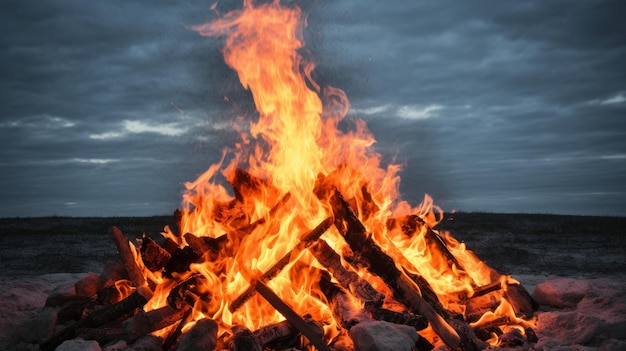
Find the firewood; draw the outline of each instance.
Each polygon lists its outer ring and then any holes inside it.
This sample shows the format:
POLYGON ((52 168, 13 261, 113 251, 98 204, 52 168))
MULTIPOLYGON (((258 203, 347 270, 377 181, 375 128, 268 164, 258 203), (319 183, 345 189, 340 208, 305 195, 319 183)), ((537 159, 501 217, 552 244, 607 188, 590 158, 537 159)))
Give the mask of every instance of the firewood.
POLYGON ((256 291, 266 300, 298 330, 305 336, 318 351, 331 351, 322 338, 322 335, 296 313, 288 304, 283 301, 268 287, 262 282, 258 281, 255 285, 256 291))
MULTIPOLYGON (((262 275, 256 280, 266 282, 272 279, 277 275, 296 257, 322 235, 323 235, 332 224, 332 218, 328 217, 301 239, 301 240, 293 249, 279 260, 262 275)), ((240 308, 247 301, 254 296, 256 292, 254 284, 252 284, 230 304, 229 309, 232 313, 233 312, 240 308)))
POLYGON ((209 351, 214 350, 217 344, 217 338, 218 326, 216 321, 208 318, 204 318, 197 321, 195 325, 188 330, 181 338, 176 351, 194 351, 198 350, 209 351))
POLYGON ((342 265, 340 257, 328 244, 325 240, 319 239, 314 244, 309 247, 309 250, 314 256, 320 264, 326 268, 344 288, 350 291, 363 302, 369 305, 381 306, 384 299, 385 295, 377 291, 370 283, 363 279, 356 273, 347 269, 342 265))
POLYGON ((406 325, 414 327, 417 331, 425 329, 428 325, 428 322, 425 317, 420 315, 416 315, 411 313, 406 313, 398 312, 387 309, 381 307, 377 307, 368 309, 373 319, 378 320, 390 322, 392 323, 406 325))
POLYGON ((184 238, 187 243, 198 256, 202 256, 206 253, 210 251, 212 249, 199 237, 198 237, 191 233, 187 233, 183 235, 184 238))
POLYGON ((504 296, 511 304, 516 314, 521 314, 530 315, 539 308, 538 304, 521 284, 511 284, 513 285, 508 285, 505 291, 504 296))
POLYGON ((134 258, 129 246, 129 242, 121 231, 118 227, 114 226, 110 228, 109 232, 111 239, 112 239, 128 273, 131 281, 135 287, 145 286, 146 281, 141 270, 137 265, 134 258))
POLYGON ((355 310, 354 306, 350 303, 350 299, 347 292, 347 289, 332 282, 328 272, 323 272, 318 284, 320 289, 326 298, 331 309, 334 319, 341 325, 343 329, 349 330, 353 326, 364 320, 370 320, 369 316, 363 310, 355 310))
POLYGON ((234 334, 228 343, 229 350, 236 351, 263 351, 262 347, 254 336, 251 331, 246 328, 242 327, 234 327, 233 330, 234 334))
POLYGON ((145 266, 150 270, 154 272, 159 271, 164 268, 167 263, 171 258, 171 254, 165 249, 159 245, 152 239, 144 236, 142 239, 142 244, 140 250, 141 256, 145 266))
POLYGON ((417 215, 410 215, 400 218, 388 220, 387 225, 390 229, 395 226, 399 226, 404 234, 409 237, 411 237, 417 233, 424 231, 424 237, 431 250, 438 252, 446 258, 450 267, 456 266, 457 270, 464 270, 463 266, 458 261, 448 248, 443 238, 435 232, 417 215))
POLYGON ((193 314, 193 308, 189 308, 186 312, 181 319, 175 328, 169 332, 163 343, 163 351, 167 351, 171 349, 177 345, 182 334, 182 330, 185 325, 191 321, 193 314))
POLYGON ((188 305, 179 310, 173 308, 168 305, 145 313, 142 309, 132 317, 122 323, 124 330, 132 337, 136 338, 154 331, 162 329, 171 325, 180 320, 191 306, 188 305))
POLYGON ((86 275, 75 283, 75 290, 77 296, 86 297, 90 297, 96 294, 101 287, 101 280, 98 274, 89 271, 86 275))
POLYGON ((91 313, 76 323, 69 326, 63 329, 41 344, 40 347, 43 351, 53 350, 64 341, 76 337, 76 332, 81 328, 92 328, 100 326, 113 321, 143 306, 151 299, 153 294, 151 290, 145 286, 141 286, 129 296, 115 304, 104 307, 91 313))
POLYGON ((263 326, 252 333, 260 345, 264 347, 269 347, 266 345, 274 344, 278 343, 284 340, 290 341, 299 335, 298 330, 293 327, 289 321, 286 320, 281 322, 271 324, 263 326))
POLYGON ((190 264, 195 263, 199 261, 201 257, 189 246, 185 246, 184 248, 178 249, 173 253, 171 258, 165 266, 164 269, 163 275, 168 278, 172 278, 172 273, 181 273, 189 271, 190 264))
POLYGON ((322 188, 318 188, 316 192, 319 198, 328 198, 335 213, 335 225, 353 251, 360 256, 368 265, 368 270, 382 279, 393 292, 396 299, 406 305, 412 312, 426 317, 435 331, 450 348, 457 349, 460 343, 460 337, 456 332, 418 293, 419 289, 408 276, 397 268, 393 259, 389 256, 373 241, 372 237, 368 235, 364 225, 360 222, 343 197, 336 189, 330 189, 330 194, 324 194, 322 188))

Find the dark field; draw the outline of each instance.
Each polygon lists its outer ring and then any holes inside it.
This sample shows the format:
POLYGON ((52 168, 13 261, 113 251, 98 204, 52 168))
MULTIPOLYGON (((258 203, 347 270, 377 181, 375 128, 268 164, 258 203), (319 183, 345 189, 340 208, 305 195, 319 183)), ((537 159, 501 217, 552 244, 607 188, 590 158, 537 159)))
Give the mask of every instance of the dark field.
MULTIPOLYGON (((589 277, 620 275, 626 273, 626 217, 596 217, 516 214, 458 213, 449 215, 438 225, 437 229, 450 231, 457 240, 465 242, 468 248, 493 267, 506 274, 576 276, 589 277)), ((140 237, 143 233, 157 240, 164 226, 174 222, 173 217, 168 216, 121 218, 69 218, 59 217, 37 218, 0 218, 0 260, 2 267, 2 276, 25 276, 52 273, 74 273, 90 271, 99 272, 107 259, 115 257, 115 249, 108 236, 108 228, 114 225, 120 227, 128 237, 140 237)))

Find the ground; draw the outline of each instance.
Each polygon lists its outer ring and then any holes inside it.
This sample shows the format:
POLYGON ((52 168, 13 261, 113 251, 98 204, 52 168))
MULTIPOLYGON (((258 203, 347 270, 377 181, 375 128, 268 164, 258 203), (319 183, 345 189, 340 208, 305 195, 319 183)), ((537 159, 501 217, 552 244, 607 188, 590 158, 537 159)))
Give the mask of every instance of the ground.
MULTIPOLYGON (((457 240, 462 241, 482 259, 503 273, 514 275, 531 293, 538 284, 558 278, 570 278, 590 284, 589 294, 602 296, 605 286, 622 304, 626 290, 626 217, 594 217, 517 214, 457 213, 446 216, 437 229, 450 231, 457 240)), ((108 235, 108 228, 116 224, 130 237, 140 237, 145 234, 160 241, 159 233, 165 225, 173 225, 174 218, 167 216, 140 218, 0 218, 0 260, 2 267, 0 274, 0 349, 4 349, 22 321, 39 312, 48 294, 59 285, 72 284, 85 272, 93 271, 99 273, 107 260, 116 256, 115 249, 108 235)), ((557 349, 560 345, 546 342, 546 349, 557 349)), ((33 345, 22 343, 21 349, 34 349, 33 345)), ((585 304, 593 303, 590 295, 585 304)), ((618 342, 617 347, 626 346, 618 342)))

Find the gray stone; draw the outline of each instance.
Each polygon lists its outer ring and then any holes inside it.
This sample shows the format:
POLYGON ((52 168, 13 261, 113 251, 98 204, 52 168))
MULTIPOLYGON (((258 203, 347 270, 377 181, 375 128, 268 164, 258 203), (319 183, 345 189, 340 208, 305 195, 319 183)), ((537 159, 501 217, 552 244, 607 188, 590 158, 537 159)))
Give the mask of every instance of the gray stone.
POLYGON ((76 339, 66 340, 60 345, 54 351, 102 351, 97 341, 89 340, 89 341, 78 338, 76 339))
POLYGON ((16 334, 19 341, 39 343, 52 336, 54 327, 55 327, 57 319, 57 312, 51 309, 43 309, 23 321, 17 326, 16 334))
POLYGON ((532 296, 539 304, 559 308, 574 308, 590 291, 590 286, 587 281, 568 278, 560 278, 541 283, 536 285, 532 296))

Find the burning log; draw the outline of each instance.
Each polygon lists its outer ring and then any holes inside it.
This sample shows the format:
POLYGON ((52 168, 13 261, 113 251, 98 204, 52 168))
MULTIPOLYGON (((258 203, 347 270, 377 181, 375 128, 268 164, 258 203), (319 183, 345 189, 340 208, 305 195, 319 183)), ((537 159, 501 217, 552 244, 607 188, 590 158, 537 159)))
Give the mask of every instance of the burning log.
MULTIPOLYGON (((293 261, 293 257, 297 257, 303 250, 309 246, 322 235, 323 235, 332 224, 332 218, 328 217, 301 239, 301 240, 289 253, 284 256, 271 267, 264 274, 258 278, 258 281, 265 282, 269 281, 281 272, 283 268, 293 261)), ((253 282, 241 295, 240 295, 235 299, 229 307, 229 311, 233 312, 237 310, 246 302, 255 295, 256 289, 253 282)))
POLYGON ((40 347, 43 351, 53 350, 64 341, 76 337, 77 331, 83 328, 91 328, 98 327, 113 321, 145 305, 152 297, 152 292, 147 286, 141 286, 129 296, 115 304, 107 306, 101 309, 94 311, 76 323, 71 325, 60 331, 47 340, 42 343, 40 347))
POLYGON ((122 323, 122 327, 130 337, 135 338, 145 335, 151 332, 159 330, 169 326, 180 320, 185 314, 190 307, 189 305, 179 310, 173 308, 168 305, 157 309, 146 312, 140 311, 132 317, 122 323))
POLYGON ((330 303, 335 320, 339 322, 344 329, 348 330, 353 326, 365 319, 369 319, 369 316, 362 311, 355 311, 354 307, 350 304, 350 299, 344 287, 338 286, 330 280, 330 277, 328 273, 323 273, 323 274, 318 284, 319 284, 320 289, 326 298, 330 303))
POLYGON ((167 263, 172 257, 170 253, 165 249, 159 245, 152 239, 144 236, 142 239, 142 244, 140 250, 141 257, 144 264, 147 268, 154 272, 159 271, 164 268, 167 263))
POLYGON ((234 327, 233 330, 234 334, 229 343, 229 350, 236 351, 263 351, 262 347, 254 336, 251 331, 246 328, 242 327, 234 327))
POLYGON ((380 307, 368 309, 373 319, 378 320, 390 322, 395 324, 399 324, 406 325, 414 327, 417 331, 425 329, 428 325, 428 322, 426 318, 422 316, 409 313, 403 313, 394 311, 380 307))
POLYGON ((146 281, 141 270, 136 264, 134 256, 131 251, 129 246, 129 242, 121 231, 118 227, 114 226, 110 228, 109 233, 123 262, 132 283, 136 287, 144 286, 146 283, 146 281))
MULTIPOLYGON (((344 198, 337 190, 333 189, 329 197, 336 218, 335 225, 353 251, 360 256, 367 265, 370 272, 380 277, 394 293, 394 297, 407 306, 413 312, 425 316, 435 331, 450 348, 457 349, 460 345, 460 338, 456 331, 418 294, 419 289, 411 279, 402 271, 397 268, 393 259, 380 248, 367 233, 365 228, 353 212, 344 198)), ((323 198, 324 193, 318 192, 318 197, 323 198)))
POLYGON ((328 244, 326 241, 319 239, 309 249, 319 263, 327 269, 337 280, 343 287, 351 292, 367 305, 381 306, 385 296, 372 287, 370 283, 360 277, 354 272, 349 270, 342 265, 340 257, 328 244))
POLYGON ((450 267, 455 266, 457 270, 465 271, 465 270, 448 248, 447 245, 441 236, 435 232, 417 215, 410 215, 397 219, 391 219, 387 221, 387 227, 390 229, 395 226, 399 226, 404 234, 410 237, 421 231, 425 226, 424 238, 431 248, 435 250, 445 257, 450 267))
POLYGON ((253 332, 254 336, 260 345, 264 347, 271 344, 276 348, 275 344, 283 342, 291 344, 293 343, 293 339, 299 335, 297 329, 293 327, 289 321, 285 320, 285 321, 264 326, 253 332))
POLYGON ((183 327, 191 321, 193 309, 187 309, 187 311, 181 319, 176 328, 170 332, 166 338, 163 343, 163 350, 167 351, 171 349, 175 345, 178 343, 181 336, 183 327))
POLYGON ((172 273, 179 273, 188 272, 190 264, 195 263, 199 261, 201 257, 190 247, 187 246, 181 249, 177 249, 172 255, 172 257, 165 266, 163 271, 164 276, 168 278, 173 278, 172 273))
POLYGON ((286 303, 279 298, 271 289, 261 282, 259 280, 255 285, 256 291, 266 300, 282 315, 298 330, 312 343, 318 351, 330 351, 330 349, 323 340, 320 332, 312 328, 310 324, 303 319, 286 303))

